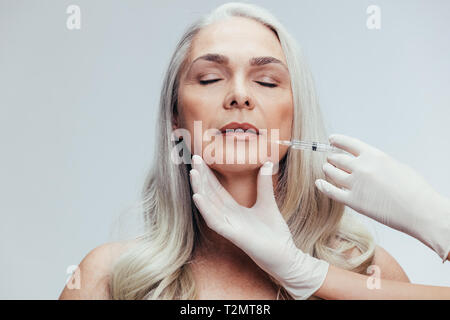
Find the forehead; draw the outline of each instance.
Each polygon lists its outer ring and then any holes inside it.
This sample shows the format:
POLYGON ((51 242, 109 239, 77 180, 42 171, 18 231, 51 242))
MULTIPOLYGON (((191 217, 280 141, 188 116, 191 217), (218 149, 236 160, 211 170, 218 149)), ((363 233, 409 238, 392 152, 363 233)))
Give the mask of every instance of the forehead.
POLYGON ((231 17, 217 22, 206 27, 199 31, 193 40, 190 52, 189 61, 193 61, 196 58, 204 54, 212 52, 228 56, 231 63, 247 62, 250 57, 259 56, 272 56, 286 63, 286 60, 280 44, 274 32, 266 26, 252 19, 241 17, 231 17))

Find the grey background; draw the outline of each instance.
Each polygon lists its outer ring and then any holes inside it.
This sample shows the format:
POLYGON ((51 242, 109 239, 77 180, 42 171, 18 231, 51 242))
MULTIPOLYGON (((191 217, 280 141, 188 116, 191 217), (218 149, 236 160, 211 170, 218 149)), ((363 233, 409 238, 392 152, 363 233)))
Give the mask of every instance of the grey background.
MULTIPOLYGON (((163 74, 176 43, 185 27, 196 18, 224 1, 32 1, 0 0, 0 7, 0 238, 0 299, 54 299, 58 297, 68 276, 66 267, 78 264, 91 249, 111 239, 114 223, 136 200, 153 153, 155 118, 163 74), (66 9, 71 3, 81 7, 81 30, 66 29, 66 9)), ((373 145, 415 168, 441 193, 450 196, 449 144, 450 90, 449 1, 374 1, 355 0, 337 1, 253 1, 272 11, 300 43, 313 72, 329 132, 349 134, 373 145), (381 30, 368 30, 366 9, 371 3, 381 7, 381 30)), ((442 264, 436 254, 416 240, 363 217, 363 221, 374 234, 379 244, 394 256, 414 283, 450 286, 450 263, 442 264)))

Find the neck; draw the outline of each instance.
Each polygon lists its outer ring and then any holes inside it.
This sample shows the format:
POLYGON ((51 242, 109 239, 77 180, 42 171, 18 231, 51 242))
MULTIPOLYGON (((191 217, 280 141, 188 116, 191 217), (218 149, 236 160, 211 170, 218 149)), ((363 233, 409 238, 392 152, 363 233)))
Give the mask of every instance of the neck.
POLYGON ((249 208, 255 204, 257 197, 257 178, 259 169, 243 172, 233 172, 229 173, 227 172, 223 174, 213 171, 215 174, 218 180, 239 205, 249 208))
MULTIPOLYGON (((211 259, 234 263, 243 264, 254 264, 250 257, 237 246, 227 239, 208 227, 200 214, 200 223, 199 227, 206 238, 199 246, 198 253, 211 259)), ((259 168, 255 170, 244 172, 235 172, 231 173, 227 172, 222 174, 214 170, 213 171, 219 181, 222 185, 238 204, 244 207, 250 208, 255 204, 257 197, 257 179, 259 168)), ((277 175, 273 175, 273 182, 275 187, 277 175)))

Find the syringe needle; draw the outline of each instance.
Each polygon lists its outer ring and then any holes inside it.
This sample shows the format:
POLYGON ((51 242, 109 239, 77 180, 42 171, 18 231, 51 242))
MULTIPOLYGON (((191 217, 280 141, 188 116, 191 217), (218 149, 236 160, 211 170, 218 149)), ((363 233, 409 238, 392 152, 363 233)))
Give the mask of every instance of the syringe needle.
POLYGON ((291 146, 292 144, 292 142, 288 140, 275 140, 275 144, 276 143, 283 145, 291 146))
POLYGON ((345 151, 328 144, 315 142, 308 142, 294 139, 290 141, 288 140, 276 140, 275 142, 279 144, 289 146, 293 149, 304 150, 318 151, 323 152, 327 152, 346 153, 345 151))

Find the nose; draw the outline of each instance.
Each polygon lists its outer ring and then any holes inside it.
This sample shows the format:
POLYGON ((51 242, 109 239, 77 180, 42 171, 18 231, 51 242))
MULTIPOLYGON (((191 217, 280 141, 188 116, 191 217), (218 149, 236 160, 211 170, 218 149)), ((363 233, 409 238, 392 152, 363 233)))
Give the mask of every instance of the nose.
POLYGON ((226 109, 239 108, 243 108, 252 109, 254 108, 254 104, 253 100, 248 93, 248 91, 243 83, 236 80, 228 96, 225 101, 225 105, 224 105, 226 109))

